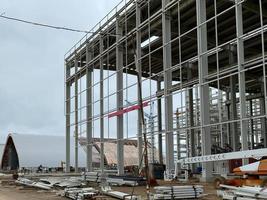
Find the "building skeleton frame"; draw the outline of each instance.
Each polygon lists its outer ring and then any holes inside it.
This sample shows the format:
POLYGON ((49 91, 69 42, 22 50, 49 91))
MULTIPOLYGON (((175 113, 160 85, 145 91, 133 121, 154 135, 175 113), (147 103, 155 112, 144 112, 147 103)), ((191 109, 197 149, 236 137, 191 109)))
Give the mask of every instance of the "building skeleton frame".
MULTIPOLYGON (((124 139, 138 139, 139 159, 141 160, 143 150, 142 131, 139 110, 112 118, 107 117, 110 113, 124 109, 127 105, 125 100, 138 104, 139 100, 150 102, 149 111, 153 101, 157 108, 157 119, 154 125, 154 132, 147 132, 148 140, 152 135, 156 138, 158 153, 158 163, 165 163, 168 171, 174 170, 175 160, 182 157, 203 156, 213 154, 214 146, 222 148, 227 144, 235 151, 252 149, 262 147, 267 147, 266 126, 266 86, 267 16, 267 1, 237 0, 136 0, 123 0, 90 31, 95 33, 86 35, 65 54, 65 105, 66 127, 66 170, 70 171, 70 150, 69 143, 72 132, 76 139, 76 153, 78 149, 78 137, 87 137, 87 169, 92 172, 92 137, 99 137, 102 142, 101 155, 101 169, 104 170, 104 138, 117 138, 117 164, 118 174, 124 174, 123 145, 124 139), (143 97, 138 96, 137 77, 138 72, 141 76, 142 88, 144 93, 143 97), (181 143, 185 138, 187 143, 181 143)), ((208 163, 202 163, 203 171, 202 175, 204 180, 212 178, 212 165, 208 163)), ((75 168, 78 172, 78 163, 75 168)))

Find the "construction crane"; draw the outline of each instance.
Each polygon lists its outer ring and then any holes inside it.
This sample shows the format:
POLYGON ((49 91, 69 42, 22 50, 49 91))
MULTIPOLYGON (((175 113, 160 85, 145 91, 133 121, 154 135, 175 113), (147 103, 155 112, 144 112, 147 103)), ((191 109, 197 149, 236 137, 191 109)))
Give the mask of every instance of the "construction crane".
MULTIPOLYGON (((151 137, 151 147, 152 147, 150 152, 151 156, 151 163, 155 163, 155 154, 154 150, 155 142, 154 130, 155 120, 154 120, 157 116, 158 115, 154 115, 154 102, 151 102, 150 111, 150 113, 144 112, 144 116, 148 119, 144 120, 148 122, 148 126, 151 137)), ((127 104, 132 106, 135 105, 135 104, 127 100, 124 101, 127 103, 127 104)))

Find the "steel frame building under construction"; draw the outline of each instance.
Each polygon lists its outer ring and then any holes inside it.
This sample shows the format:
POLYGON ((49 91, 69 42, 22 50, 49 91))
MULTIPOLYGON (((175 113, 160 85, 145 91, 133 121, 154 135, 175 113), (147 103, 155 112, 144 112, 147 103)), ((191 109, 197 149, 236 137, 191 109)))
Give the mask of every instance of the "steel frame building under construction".
MULTIPOLYGON (((157 160, 153 154, 149 154, 150 162, 165 163, 168 173, 174 169, 176 160, 182 157, 204 156, 212 154, 214 146, 222 148, 226 146, 233 151, 267 147, 266 116, 266 102, 267 14, 267 1, 263 0, 126 0, 121 2, 109 13, 85 36, 72 48, 65 54, 65 99, 66 131, 66 169, 70 170, 70 137, 74 134, 76 141, 75 153, 76 171, 78 168, 79 136, 87 136, 87 169, 92 172, 92 138, 100 137, 102 158, 100 168, 104 170, 104 138, 115 138, 117 145, 117 169, 119 174, 124 174, 124 151, 123 146, 124 140, 134 139, 138 141, 139 157, 140 161, 143 154, 143 133, 140 106, 144 107, 145 112, 149 112, 154 120, 147 121, 147 139, 158 151, 157 160), (141 87, 137 86, 141 81, 141 87)), ((202 176, 204 180, 210 179, 214 170, 213 163, 202 163, 202 176)))

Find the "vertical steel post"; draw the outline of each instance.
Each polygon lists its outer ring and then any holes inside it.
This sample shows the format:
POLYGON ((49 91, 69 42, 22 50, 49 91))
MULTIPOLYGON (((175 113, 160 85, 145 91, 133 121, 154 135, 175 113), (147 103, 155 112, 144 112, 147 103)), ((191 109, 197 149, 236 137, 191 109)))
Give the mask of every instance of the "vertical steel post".
POLYGON ((88 44, 86 44, 86 109, 87 107, 86 114, 86 121, 87 119, 86 126, 86 149, 87 167, 87 171, 93 171, 92 164, 92 120, 93 120, 92 115, 92 74, 93 68, 90 68, 89 63, 92 58, 92 54, 89 48, 88 44))
MULTIPOLYGON (((230 75, 230 98, 231 96, 230 103, 230 119, 233 120, 237 120, 237 108, 236 91, 237 77, 236 75, 232 75, 231 77, 230 75)), ((239 140, 239 135, 237 127, 237 122, 232 122, 231 125, 231 145, 234 151, 238 151, 240 139, 239 140)), ((232 45, 230 45, 229 50, 229 64, 232 65, 234 64, 234 53, 236 50, 236 48, 232 45)))
MULTIPOLYGON (((198 69, 199 73, 200 95, 200 112, 201 132, 201 136, 202 146, 201 144, 202 155, 211 155, 211 146, 210 121, 210 113, 209 111, 210 107, 209 90, 209 86, 206 82, 205 78, 208 74, 208 68, 207 45, 207 33, 206 14, 206 0, 196 0, 197 14, 197 24, 198 28, 197 29, 198 51, 198 69)), ((212 163, 202 163, 202 177, 203 181, 209 181, 212 177, 212 163)))
POLYGON ((103 176, 104 173, 104 85, 103 68, 103 54, 102 56, 103 50, 103 39, 101 34, 99 38, 100 52, 100 58, 99 62, 100 66, 100 169, 103 176))
MULTIPOLYGON (((119 22, 119 19, 117 19, 116 22, 116 68, 117 74, 116 78, 117 82, 117 110, 122 110, 123 108, 123 51, 122 47, 119 43, 120 39, 122 36, 122 28, 119 22)), ((124 140, 123 125, 123 115, 119 115, 118 117, 117 115, 117 160, 118 174, 120 175, 124 174, 124 143, 123 138, 124 140)))
MULTIPOLYGON (((266 149, 267 146, 267 134, 266 127, 267 129, 266 124, 266 118, 265 116, 261 118, 261 138, 262 138, 264 143, 263 144, 266 149)), ((263 81, 261 89, 263 96, 264 97, 260 98, 260 113, 261 115, 265 115, 266 110, 264 109, 266 109, 265 105, 264 90, 264 83, 263 81)), ((263 78, 264 80, 264 77, 263 78)))
MULTIPOLYGON (((188 93, 189 106, 188 104, 189 111, 189 125, 190 145, 190 157, 194 157, 195 155, 195 135, 193 127, 194 125, 194 115, 193 98, 193 89, 191 88, 189 88, 188 93)), ((187 72, 188 80, 191 80, 192 78, 192 68, 193 66, 191 62, 187 67, 188 67, 187 72)))
POLYGON ((66 97, 65 101, 66 111, 65 109, 66 125, 66 172, 70 172, 70 114, 71 106, 70 95, 71 85, 69 81, 66 80, 70 77, 70 68, 66 62, 65 64, 65 70, 66 74, 65 81, 65 99, 66 97))
POLYGON ((78 130, 79 132, 78 126, 79 122, 78 115, 79 110, 78 109, 78 65, 77 54, 75 57, 75 99, 74 97, 75 105, 75 133, 74 131, 75 139, 75 171, 77 174, 78 170, 78 130))
MULTIPOLYGON (((230 106, 230 102, 229 104, 230 98, 229 91, 226 91, 226 99, 228 103, 226 105, 227 116, 227 120, 230 120, 231 119, 230 106)), ((232 141, 231 136, 231 128, 230 123, 227 123, 227 140, 226 140, 228 145, 231 145, 232 141)))
MULTIPOLYGON (((238 81, 240 105, 240 120, 241 140, 241 148, 243 151, 248 149, 248 127, 247 120, 245 120, 246 116, 246 94, 245 87, 246 81, 245 83, 245 78, 244 65, 243 67, 244 61, 244 46, 243 39, 241 38, 243 35, 243 24, 242 5, 241 0, 236 0, 235 3, 236 3, 235 7, 236 15, 235 14, 236 20, 236 26, 237 46, 237 54, 238 74, 238 81)), ((248 159, 243 159, 243 164, 247 164, 248 163, 248 159)))
MULTIPOLYGON (((254 133, 254 129, 253 125, 254 127, 253 123, 254 125, 253 119, 250 119, 250 127, 251 141, 250 139, 251 145, 251 149, 254 149, 255 147, 254 133)), ((251 100, 249 100, 249 107, 250 117, 253 117, 253 101, 251 100)))
MULTIPOLYGON (((136 1, 136 29, 137 27, 136 36, 136 59, 137 69, 136 69, 138 74, 137 79, 141 79, 136 82, 140 81, 141 86, 142 88, 142 80, 141 82, 142 72, 142 68, 140 59, 141 57, 141 31, 139 27, 140 26, 140 22, 141 14, 140 9, 141 9, 138 1, 136 1)), ((139 163, 141 163, 143 152, 143 143, 142 126, 142 122, 141 111, 139 108, 138 113, 137 128, 138 146, 138 157, 139 163)), ((140 94, 140 89, 141 88, 137 87, 138 102, 142 102, 142 101, 140 94)), ((138 166, 141 167, 143 166, 138 166)))
POLYGON ((171 0, 162 0, 162 23, 163 45, 163 58, 164 80, 164 88, 165 110, 165 116, 166 148, 166 169, 167 173, 170 173, 173 169, 174 171, 174 153, 173 132, 173 101, 170 89, 172 86, 172 73, 171 69, 172 63, 171 40, 171 16, 170 11, 165 10, 166 6, 170 1, 171 0))
MULTIPOLYGON (((158 143, 159 159, 159 163, 162 164, 163 164, 162 146, 162 112, 161 97, 158 97, 157 102, 157 106, 158 122, 158 143)), ((160 91, 161 89, 161 82, 159 79, 157 82, 157 91, 160 91)))

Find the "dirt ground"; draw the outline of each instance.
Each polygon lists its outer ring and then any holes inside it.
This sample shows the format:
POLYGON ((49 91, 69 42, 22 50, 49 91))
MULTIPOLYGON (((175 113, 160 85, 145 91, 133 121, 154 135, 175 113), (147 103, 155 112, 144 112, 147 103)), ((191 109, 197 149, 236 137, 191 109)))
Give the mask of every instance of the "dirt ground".
MULTIPOLYGON (((9 178, 1 179, 0 177, 0 200, 62 200, 66 199, 66 198, 58 196, 57 193, 60 192, 56 190, 46 191, 33 188, 24 187, 24 186, 17 185, 9 178)), ((207 196, 203 197, 202 200, 217 200, 221 199, 217 197, 216 192, 211 184, 202 184, 200 185, 204 185, 204 192, 207 196)), ((143 186, 138 186, 134 188, 134 194, 141 195, 143 200, 144 198, 145 200, 146 192, 146 188, 143 186)), ((129 193, 129 194, 132 193, 133 189, 132 187, 112 187, 113 190, 129 193)), ((159 185, 187 185, 184 183, 170 182, 158 181, 159 185)), ((104 197, 106 198, 100 198, 103 200, 114 199, 109 197, 104 197)), ((200 184, 198 183, 193 183, 196 184, 200 184)), ((153 188, 152 191, 153 193, 153 188)))

